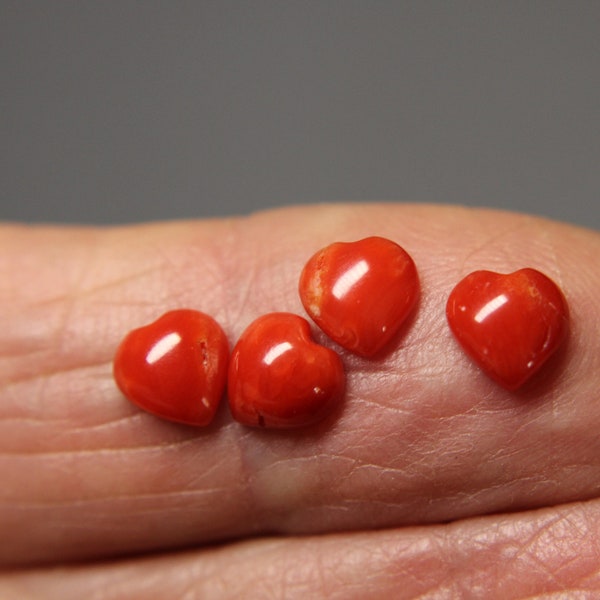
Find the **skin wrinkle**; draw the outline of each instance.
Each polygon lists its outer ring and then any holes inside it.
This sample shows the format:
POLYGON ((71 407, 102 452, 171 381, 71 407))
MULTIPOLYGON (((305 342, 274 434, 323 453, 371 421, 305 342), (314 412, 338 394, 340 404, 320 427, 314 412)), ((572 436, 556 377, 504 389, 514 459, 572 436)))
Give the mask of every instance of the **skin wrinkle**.
MULTIPOLYGON (((79 427, 69 427, 66 432, 67 433, 73 435, 81 434, 86 437, 91 432, 102 430, 108 428, 112 429, 125 425, 129 426, 134 420, 139 420, 140 414, 132 411, 131 413, 123 416, 119 415, 109 419, 79 427)), ((169 446, 170 442, 164 445, 169 446)), ((183 440, 182 443, 188 440, 183 440)))
POLYGON ((0 359, 10 358, 14 358, 21 359, 26 358, 30 359, 34 358, 39 351, 44 349, 28 347, 24 346, 24 347, 9 351, 3 348, 0 348, 0 359))
POLYGON ((77 321, 78 314, 76 310, 81 302, 81 295, 86 279, 94 270, 94 262, 98 257, 98 244, 93 244, 88 246, 85 256, 80 256, 80 267, 75 273, 69 289, 65 295, 65 303, 63 307, 58 305, 57 310, 59 317, 55 335, 54 352, 60 357, 64 355, 69 355, 68 350, 72 342, 73 332, 78 330, 77 321), (75 322, 74 327, 69 326, 75 322))
POLYGON ((253 282, 258 280, 258 268, 254 261, 251 268, 247 271, 246 275, 238 285, 240 291, 237 296, 236 301, 229 304, 225 304, 227 313, 228 320, 232 325, 235 330, 242 331, 245 325, 250 324, 245 322, 244 313, 244 307, 248 306, 253 298, 255 286, 253 282), (232 309, 233 306, 239 307, 236 309, 232 309))
POLYGON ((252 256, 257 256, 258 245, 243 241, 244 224, 253 217, 245 217, 238 220, 231 220, 227 222, 219 236, 214 252, 223 285, 221 305, 223 313, 224 321, 234 333, 232 337, 232 344, 242 331, 244 316, 244 308, 248 306, 256 289, 253 283, 258 280, 259 269, 257 260, 251 261, 249 267, 242 268, 238 259, 237 249, 243 245, 246 252, 252 256), (233 281, 236 285, 227 285, 233 281))
POLYGON ((350 399, 353 405, 357 406, 361 404, 369 408, 369 410, 374 410, 379 409, 389 414, 390 413, 397 417, 404 416, 410 416, 409 411, 400 407, 391 407, 389 404, 389 400, 385 401, 379 398, 366 400, 365 398, 354 397, 350 399))
MULTIPOLYGON (((537 268, 545 272, 562 286, 564 286, 563 269, 555 249, 555 225, 550 221, 539 220, 529 216, 522 217, 524 222, 513 230, 506 230, 499 239, 495 237, 482 244, 479 251, 484 255, 485 259, 481 263, 476 261, 474 266, 464 270, 468 272, 477 269, 496 269, 500 272, 507 273, 526 266, 537 268), (529 264, 525 264, 522 258, 515 262, 514 256, 520 256, 515 250, 524 242, 516 234, 524 230, 530 232, 528 252, 537 251, 533 260, 529 259, 529 264), (503 244, 497 244, 503 238, 510 240, 503 244), (506 250, 511 247, 511 251, 506 250)), ((465 260, 465 264, 469 261, 465 260)))
MULTIPOLYGON (((155 501, 166 499, 170 501, 184 499, 186 505, 194 505, 193 500, 216 495, 228 489, 215 487, 210 489, 180 490, 151 493, 121 494, 112 494, 105 497, 58 501, 46 500, 35 503, 19 501, 15 503, 0 502, 0 506, 10 509, 14 508, 20 512, 34 511, 51 507, 58 509, 72 509, 80 507, 87 507, 100 506, 112 503, 116 505, 120 502, 133 500, 142 504, 146 501, 151 500, 157 505, 156 509, 137 507, 134 512, 139 515, 154 513, 163 513, 164 509, 161 503, 155 501)), ((86 525, 80 525, 85 529, 86 525)))
MULTIPOLYGON (((192 241, 191 247, 187 247, 183 253, 180 248, 174 248, 169 251, 164 247, 158 249, 161 260, 160 270, 167 282, 166 289, 171 290, 177 290, 175 302, 172 298, 167 299, 172 305, 189 306, 207 313, 205 306, 229 306, 225 288, 227 280, 223 278, 223 272, 220 264, 220 260, 213 245, 200 251, 194 247, 194 242, 192 241), (197 298, 195 278, 197 273, 203 280, 204 293, 201 298, 197 298), (179 263, 175 257, 184 253, 185 260, 179 263)), ((224 316, 222 308, 212 313, 215 319, 222 321, 224 316)))
MULTIPOLYGON (((33 455, 41 455, 48 458, 66 455, 80 457, 90 456, 99 457, 104 455, 125 453, 130 454, 152 452, 159 450, 162 452, 172 450, 179 450, 183 449, 187 446, 194 445, 195 439, 182 439, 174 442, 158 443, 155 442, 150 444, 131 446, 107 447, 109 446, 101 447, 97 446, 81 448, 71 448, 51 451, 47 450, 27 451, 20 452, 16 451, 3 450, 3 453, 15 457, 29 457, 33 455)), ((135 418, 135 415, 118 420, 110 424, 104 424, 99 427, 111 425, 135 418)), ((81 430, 82 434, 98 428, 93 426, 81 430)), ((209 474, 217 468, 213 464, 204 474, 209 474)))
MULTIPOLYGON (((463 256, 461 260, 461 264, 460 273, 467 273, 473 270, 472 263, 479 264, 478 256, 482 254, 485 256, 485 264, 489 266, 489 259, 487 256, 491 247, 495 249, 496 260, 500 265, 505 264, 507 257, 512 263, 510 253, 507 254, 505 249, 508 244, 501 244, 502 240, 509 239, 532 225, 533 220, 527 216, 520 216, 518 223, 509 225, 498 232, 495 227, 493 233, 486 234, 483 240, 477 243, 475 247, 469 249, 468 253, 463 256), (496 255, 497 251, 501 253, 501 256, 496 255)), ((485 267, 489 269, 494 267, 485 267)))
MULTIPOLYGON (((481 538, 474 540, 476 544, 480 544, 481 551, 485 554, 480 560, 480 566, 471 567, 460 581, 455 580, 453 571, 459 569, 460 564, 465 562, 468 558, 468 554, 458 555, 454 565, 448 572, 444 582, 439 587, 453 590, 457 597, 471 597, 470 594, 474 597, 488 597, 484 592, 486 583, 484 577, 490 578, 490 574, 487 572, 490 566, 490 561, 485 559, 491 550, 494 554, 503 553, 504 543, 500 540, 491 546, 488 540, 493 539, 491 535, 486 535, 486 539, 485 544, 481 538), (446 581, 450 581, 448 586, 443 585, 446 581)), ((514 576, 510 571, 510 564, 504 563, 504 567, 502 575, 497 580, 506 584, 506 582, 511 580, 514 576)), ((517 564, 514 560, 515 553, 512 553, 512 563, 517 564)), ((513 597, 511 594, 501 596, 502 598, 513 597)), ((519 562, 518 567, 522 566, 519 562)), ((509 591, 510 587, 506 589, 509 591)))
POLYGON ((135 271, 128 275, 111 280, 101 284, 94 284, 92 287, 79 289, 76 294, 72 291, 38 301, 34 301, 28 304, 26 308, 42 308, 51 307, 56 304, 60 304, 66 300, 70 302, 74 300, 78 301, 82 299, 93 299, 94 296, 115 289, 120 289, 126 284, 133 283, 138 284, 140 280, 144 280, 156 273, 158 267, 153 267, 135 271))
POLYGON ((93 366, 80 369, 88 376, 80 379, 69 377, 70 373, 54 373, 44 379, 34 378, 30 381, 21 381, 6 388, 7 391, 21 388, 21 401, 14 392, 10 402, 5 402, 2 413, 11 415, 32 413, 43 415, 50 420, 56 415, 62 419, 77 420, 82 424, 88 423, 89 415, 101 411, 109 411, 119 414, 131 413, 131 407, 127 404, 114 404, 108 403, 115 398, 114 385, 109 376, 104 376, 99 380, 94 375, 102 371, 102 367, 93 366), (89 395, 90 399, 86 405, 69 402, 69 393, 85 395, 89 395), (22 403, 22 398, 27 398, 27 404, 22 403), (28 389, 33 385, 35 390, 28 389))
POLYGON ((537 562, 542 567, 542 575, 546 580, 554 575, 561 587, 568 589, 569 583, 569 566, 575 563, 578 569, 578 580, 584 571, 587 577, 590 570, 597 569, 597 552, 586 544, 577 543, 576 540, 585 540, 593 529, 597 527, 596 523, 588 519, 588 511, 584 509, 578 515, 564 511, 557 517, 549 520, 539 531, 534 533, 526 542, 525 549, 531 558, 537 562), (552 544, 556 544, 555 549, 552 544))
MULTIPOLYGON (((187 455, 192 458, 198 445, 192 441, 185 441, 168 445, 164 444, 133 448, 117 448, 98 450, 71 451, 67 450, 53 453, 47 452, 37 458, 44 461, 44 466, 39 472, 43 472, 54 465, 59 465, 67 458, 69 462, 69 472, 72 476, 79 472, 83 477, 88 471, 87 464, 92 460, 96 473, 101 464, 109 465, 114 462, 125 464, 130 457, 139 456, 145 458, 140 462, 156 463, 156 458, 160 458, 165 465, 176 464, 181 464, 181 460, 187 455), (80 459, 87 461, 81 464, 80 459)), ((218 461, 202 472, 203 477, 209 480, 212 473, 219 470, 218 461)), ((182 479, 188 482, 193 481, 185 471, 182 475, 182 479)), ((30 457, 23 454, 21 462, 27 464, 30 457)), ((18 455, 10 458, 13 462, 18 459, 18 455)), ((132 485, 134 490, 138 484, 134 481, 132 485)), ((172 473, 170 479, 173 479, 174 472, 168 467, 172 473)), ((94 491, 94 497, 97 498, 98 491, 94 491)), ((125 476, 124 481, 128 483, 128 476, 125 476)), ((18 464, 14 467, 19 469, 18 464)), ((48 501, 48 494, 45 499, 48 501)), ((130 460, 131 464, 136 464, 130 460)), ((197 480, 200 475, 196 475, 197 480)))
POLYGON ((560 287, 564 289, 564 280, 562 264, 557 253, 555 238, 551 233, 550 225, 549 224, 545 227, 538 226, 538 231, 540 238, 540 245, 543 245, 545 250, 544 255, 548 255, 551 260, 551 271, 553 274, 553 278, 560 287))
POLYGON ((238 337, 250 322, 265 312, 291 310, 286 297, 282 290, 294 289, 288 279, 292 271, 292 266, 280 260, 271 262, 272 248, 277 247, 283 252, 287 240, 285 236, 280 236, 277 231, 260 232, 255 239, 249 239, 245 232, 247 228, 251 228, 255 225, 261 230, 261 215, 250 215, 238 221, 231 221, 232 225, 227 229, 226 243, 217 256, 220 262, 220 268, 224 270, 223 282, 234 282, 235 285, 225 285, 227 295, 222 304, 230 311, 234 307, 238 307, 231 324, 235 334, 234 339, 238 337), (246 256, 253 256, 250 265, 242 263, 238 260, 240 247, 246 256), (280 285, 275 285, 274 277, 281 277, 281 271, 288 274, 280 285), (265 241, 274 235, 275 239, 270 244, 265 241))
MULTIPOLYGON (((45 382, 50 378, 57 375, 71 375, 80 371, 86 371, 91 368, 95 368, 106 369, 112 367, 112 361, 100 362, 96 360, 92 360, 88 363, 82 362, 76 365, 62 367, 54 366, 49 366, 46 370, 38 371, 34 373, 30 372, 26 372, 15 378, 5 379, 1 390, 23 383, 29 383, 38 380, 45 382)), ((42 396, 45 389, 40 390, 40 396, 42 396)))
POLYGON ((566 592, 559 592, 548 594, 543 594, 543 596, 536 594, 532 596, 522 597, 518 600, 594 600, 598 597, 596 592, 589 592, 584 589, 576 590, 571 588, 566 592))
MULTIPOLYGON (((41 376, 56 371, 64 371, 81 367, 99 365, 99 354, 90 355, 88 347, 84 346, 84 352, 73 352, 69 344, 81 334, 81 330, 69 331, 69 319, 65 319, 65 312, 58 311, 40 315, 36 322, 44 324, 41 329, 36 331, 36 339, 44 340, 57 338, 57 342, 48 347, 47 342, 37 349, 47 355, 46 360, 33 371, 28 362, 23 365, 22 376, 30 376, 36 374, 41 376)), ((69 302, 70 312, 75 313, 80 312, 74 308, 79 304, 79 300, 74 299, 69 302)), ((27 331, 27 324, 23 323, 21 329, 27 331)), ((9 343, 13 344, 15 342, 9 339, 9 343)), ((8 380, 15 380, 14 376, 8 380)), ((11 327, 9 324, 9 333, 11 327)))
POLYGON ((512 557, 512 561, 520 571, 533 571, 544 579, 548 587, 557 587, 564 589, 566 585, 554 570, 554 566, 552 560, 549 561, 535 551, 539 549, 545 552, 545 548, 548 537, 553 537, 553 529, 562 522, 562 517, 548 522, 545 526, 538 531, 534 531, 529 539, 525 540, 524 544, 516 554, 512 557), (538 543, 541 540, 545 540, 543 544, 538 543))

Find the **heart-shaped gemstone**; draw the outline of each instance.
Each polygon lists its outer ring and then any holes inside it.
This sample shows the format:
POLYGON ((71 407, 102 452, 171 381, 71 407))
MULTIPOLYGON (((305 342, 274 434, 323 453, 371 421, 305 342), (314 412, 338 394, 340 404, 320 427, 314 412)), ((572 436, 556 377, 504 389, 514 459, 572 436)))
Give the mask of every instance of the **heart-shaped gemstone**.
POLYGON ((345 377, 341 360, 335 352, 314 342, 311 337, 309 323, 304 319, 291 313, 271 313, 258 318, 244 331, 233 350, 229 367, 228 390, 230 408, 234 418, 245 425, 275 428, 290 428, 310 425, 322 419, 338 405, 343 397, 345 386, 345 377))
POLYGON ((201 426, 208 425, 214 417, 225 387, 229 354, 228 342, 224 332, 212 317, 194 310, 182 309, 168 312, 152 323, 131 332, 124 338, 115 355, 113 371, 116 383, 126 397, 140 408, 166 419, 191 425, 201 426))
POLYGON ((385 348, 396 336, 417 302, 419 294, 419 280, 415 264, 406 251, 393 241, 379 237, 370 237, 354 242, 336 242, 319 251, 307 262, 300 277, 299 292, 304 308, 320 328, 333 340, 346 349, 365 357, 372 357, 385 348))
POLYGON ((475 271, 458 283, 449 296, 446 308, 447 319, 451 330, 465 351, 490 377, 509 390, 517 390, 548 360, 566 338, 568 330, 568 305, 559 287, 545 275, 531 268, 525 268, 509 274, 503 274, 487 271, 475 271))

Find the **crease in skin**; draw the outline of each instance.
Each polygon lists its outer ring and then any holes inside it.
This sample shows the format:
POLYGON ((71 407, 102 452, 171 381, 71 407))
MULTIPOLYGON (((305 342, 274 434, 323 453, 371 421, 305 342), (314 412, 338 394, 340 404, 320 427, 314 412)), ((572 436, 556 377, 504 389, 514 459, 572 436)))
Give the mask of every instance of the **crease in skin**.
POLYGON ((33 414, 42 416, 50 421, 62 419, 64 423, 77 421, 82 425, 89 422, 90 416, 99 412, 123 414, 123 408, 129 409, 129 405, 114 403, 118 396, 110 376, 103 372, 106 367, 94 365, 75 370, 80 376, 70 377, 71 371, 53 373, 44 377, 35 377, 25 380, 12 382, 2 388, 2 403, 0 403, 0 418, 4 416, 26 416, 33 414), (86 397, 86 403, 72 403, 70 394, 86 397))
POLYGON ((14 385, 4 389, 2 393, 3 401, 0 411, 0 431, 5 432, 0 437, 0 448, 10 452, 43 452, 121 447, 158 447, 184 439, 197 439, 198 429, 167 424, 132 406, 116 389, 111 377, 105 375, 101 367, 90 372, 79 373, 80 377, 74 379, 65 374, 41 380, 37 379, 22 385, 14 385), (71 394, 90 399, 85 403, 72 404, 68 401, 71 394), (14 427, 16 421, 29 426, 18 428, 14 427), (22 398, 27 398, 27 405, 23 405, 22 398), (39 420, 40 426, 32 425, 39 420))
POLYGON ((234 308, 230 305, 227 305, 227 314, 228 320, 234 327, 241 328, 245 320, 243 314, 246 306, 248 306, 255 293, 253 282, 258 280, 258 268, 255 262, 253 262, 251 267, 240 283, 237 297, 238 303, 234 304, 238 308, 234 308))
MULTIPOLYGON (((473 262, 479 264, 478 255, 482 253, 486 256, 486 264, 489 264, 489 249, 492 247, 496 248, 500 255, 495 257, 496 261, 501 265, 506 264, 507 259, 512 263, 512 255, 505 249, 511 245, 500 242, 514 237, 523 231, 529 231, 532 227, 537 228, 537 220, 527 215, 520 215, 518 222, 494 232, 488 235, 464 255, 461 260, 461 267, 460 272, 468 272, 474 269, 468 265, 473 262)), ((485 268, 495 268, 492 265, 485 268)))
POLYGON ((74 427, 68 422, 56 418, 46 422, 42 419, 30 419, 19 417, 0 419, 0 436, 2 440, 2 454, 23 455, 38 455, 65 454, 100 451, 113 449, 147 451, 182 446, 186 443, 195 443, 198 435, 194 432, 186 432, 182 429, 160 429, 160 423, 157 428, 149 416, 132 411, 125 414, 116 416, 110 420, 97 423, 91 422, 83 426, 74 427), (35 437, 35 443, 23 439, 23 437, 35 437), (115 445, 115 437, 121 438, 120 444, 115 445), (19 424, 27 428, 19 429, 19 424), (143 435, 130 435, 137 432, 143 435))
POLYGON ((355 406, 366 405, 373 410, 381 409, 398 417, 410 417, 410 411, 400 406, 390 406, 389 400, 385 401, 378 398, 366 400, 362 398, 353 397, 352 401, 355 406))
MULTIPOLYGON (((147 501, 168 500, 184 500, 187 507, 192 505, 191 499, 200 499, 229 492, 229 487, 216 487, 188 490, 184 489, 156 492, 112 493, 105 496, 95 495, 95 497, 59 500, 50 499, 37 502, 25 501, 19 498, 17 504, 0 500, 0 506, 4 510, 15 510, 20 513, 30 511, 47 510, 48 508, 68 510, 83 507, 100 507, 115 503, 116 507, 120 502, 136 501, 135 513, 140 515, 153 513, 160 514, 176 510, 175 504, 167 512, 162 502, 156 502, 156 509, 143 508, 143 504, 147 501)), ((83 522, 80 527, 85 528, 83 522)))
POLYGON ((45 370, 38 371, 34 373, 24 373, 17 377, 9 379, 5 379, 0 386, 0 392, 7 390, 12 386, 18 385, 24 383, 32 383, 36 380, 46 381, 53 376, 77 373, 79 371, 85 371, 91 368, 98 368, 106 370, 112 366, 112 361, 100 360, 90 360, 90 362, 82 362, 62 367, 54 366, 50 367, 45 370))
MULTIPOLYGON (((232 347, 242 330, 248 323, 244 314, 252 306, 252 302, 257 295, 257 291, 261 289, 259 284, 261 271, 259 265, 259 261, 255 259, 242 271, 236 258, 237 254, 235 250, 243 234, 240 224, 236 226, 231 221, 221 237, 221 244, 217 251, 218 269, 220 279, 223 283, 222 292, 222 300, 223 320, 231 330, 236 331, 236 337, 230 341, 232 347), (229 286, 226 282, 235 282, 235 286, 229 286)), ((256 258, 261 247, 257 244, 246 244, 245 252, 256 258)), ((242 222, 249 218, 245 217, 242 222)))
MULTIPOLYGON (((120 456, 125 455, 130 456, 140 453, 144 453, 160 451, 179 450, 195 443, 193 439, 187 439, 168 443, 153 443, 144 445, 109 447, 103 447, 95 446, 91 448, 67 448, 60 450, 52 450, 42 449, 26 451, 16 451, 5 448, 2 448, 2 455, 14 457, 31 457, 54 458, 64 456, 71 458, 83 458, 90 456, 101 458, 103 457, 116 455, 120 456)), ((119 419, 113 423, 127 421, 135 416, 119 419)), ((96 427, 91 427, 90 430, 97 429, 96 427)))
MULTIPOLYGON (((24 455, 10 455, 0 456, 3 471, 8 478, 11 473, 26 473, 30 476, 23 479, 23 488, 13 488, 11 502, 19 500, 25 504, 36 489, 45 491, 40 496, 45 504, 58 503, 62 501, 90 500, 127 496, 143 498, 145 494, 161 494, 174 491, 210 489, 226 485, 227 477, 221 475, 223 461, 228 457, 217 456, 197 472, 191 469, 202 443, 196 440, 182 440, 172 444, 156 444, 140 448, 117 448, 97 450, 69 451, 42 454, 38 456, 24 455), (63 488, 56 489, 50 484, 62 476, 64 481, 63 488)), ((11 488, 4 488, 4 499, 10 498, 11 488)))
MULTIPOLYGON (((568 588, 568 581, 563 573, 575 559, 572 555, 570 560, 565 561, 563 556, 569 556, 573 544, 566 540, 576 532, 581 536, 590 529, 586 526, 576 522, 574 515, 563 514, 550 519, 538 530, 532 531, 529 536, 525 538, 510 558, 510 562, 518 566, 519 570, 523 571, 528 570, 533 571, 541 575, 548 586, 563 588, 568 588)), ((580 554, 577 560, 585 558, 580 554)))
POLYGON ((545 250, 544 254, 549 256, 551 259, 551 265, 552 279, 558 284, 561 289, 565 289, 565 283, 563 269, 563 265, 559 258, 556 248, 555 238, 551 234, 549 227, 537 227, 541 246, 543 244, 545 250))
MULTIPOLYGON (((127 275, 99 284, 95 284, 90 287, 84 288, 77 290, 71 290, 62 294, 37 301, 34 300, 26 305, 27 308, 46 308, 51 307, 56 304, 61 304, 67 301, 78 301, 82 299, 89 299, 102 292, 111 291, 116 288, 118 290, 126 284, 138 284, 142 281, 150 278, 162 269, 162 265, 156 265, 152 267, 136 270, 127 275)), ((155 306, 154 301, 147 303, 155 306)))
POLYGON ((28 344, 23 342, 18 348, 10 347, 10 351, 6 346, 0 347, 0 359, 10 358, 11 359, 17 358, 18 359, 34 359, 38 353, 46 350, 46 348, 32 343, 28 344))
POLYGON ((105 327, 96 325, 86 317, 82 320, 85 325, 79 328, 70 325, 72 321, 71 317, 67 318, 59 311, 49 313, 45 311, 36 313, 28 318, 12 318, 4 328, 5 346, 9 347, 34 351, 34 355, 23 356, 21 352, 19 357, 5 357, 0 364, 0 382, 4 384, 76 369, 84 367, 104 365, 109 357, 105 348, 98 347, 97 343, 86 345, 83 341, 87 335, 100 340, 105 337, 105 327))

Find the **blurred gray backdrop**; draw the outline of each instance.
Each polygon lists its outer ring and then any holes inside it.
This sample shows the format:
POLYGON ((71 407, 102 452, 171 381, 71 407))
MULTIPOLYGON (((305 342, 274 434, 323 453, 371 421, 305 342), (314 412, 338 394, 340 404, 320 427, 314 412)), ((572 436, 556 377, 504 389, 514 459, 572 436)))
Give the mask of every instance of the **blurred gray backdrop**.
POLYGON ((600 1, 527 2, 239 1, 89 2, 0 0, 0 218, 13 220, 106 223, 236 214, 280 205, 329 201, 396 200, 484 205, 537 213, 600 229, 600 1))

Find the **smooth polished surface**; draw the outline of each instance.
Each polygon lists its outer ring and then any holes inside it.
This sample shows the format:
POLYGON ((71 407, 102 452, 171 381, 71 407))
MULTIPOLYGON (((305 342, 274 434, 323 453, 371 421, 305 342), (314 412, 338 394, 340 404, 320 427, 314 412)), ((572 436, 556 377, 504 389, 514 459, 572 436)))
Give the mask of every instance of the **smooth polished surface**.
POLYGON ((449 325, 456 338, 466 352, 490 377, 509 390, 516 390, 535 374, 564 341, 568 332, 568 305, 560 289, 551 279, 534 269, 526 268, 506 275, 488 271, 476 271, 464 278, 452 291, 447 302, 446 312, 449 325))
POLYGON ((194 310, 182 309, 166 313, 153 323, 130 332, 124 339, 118 349, 114 361, 114 375, 117 385, 128 399, 141 408, 162 418, 191 425, 206 426, 212 421, 224 391, 229 354, 228 342, 224 332, 212 317, 194 310))
POLYGON ((338 242, 325 247, 314 255, 305 266, 300 277, 299 292, 302 303, 310 316, 329 337, 346 349, 365 357, 372 357, 386 347, 396 336, 417 302, 419 294, 419 279, 414 262, 405 250, 393 241, 379 237, 370 237, 354 242, 338 242))
POLYGON ((228 389, 230 407, 234 418, 245 425, 275 428, 291 428, 314 424, 329 414, 343 399, 345 387, 345 376, 341 360, 335 352, 312 341, 309 323, 300 316, 288 313, 271 313, 258 318, 243 332, 232 353, 229 370, 228 389))

